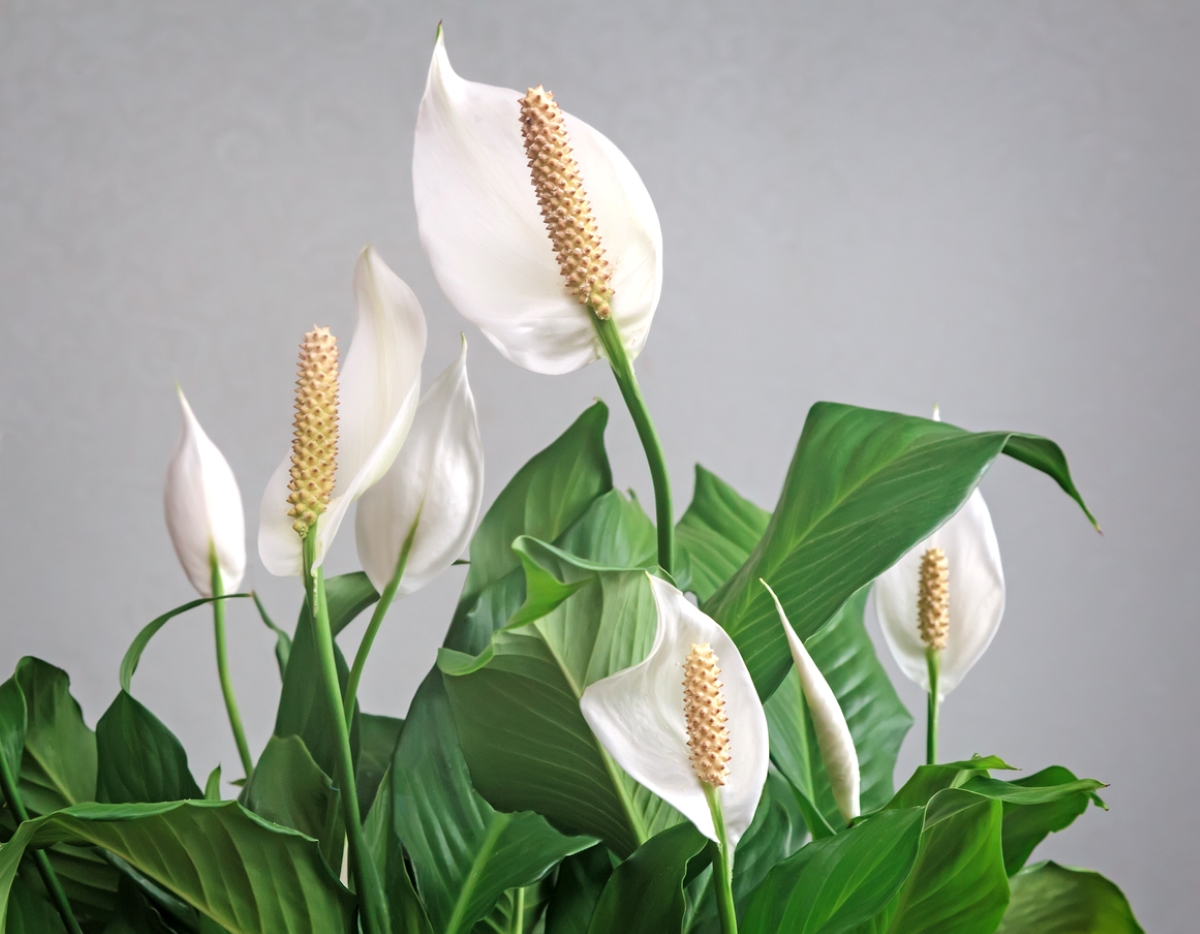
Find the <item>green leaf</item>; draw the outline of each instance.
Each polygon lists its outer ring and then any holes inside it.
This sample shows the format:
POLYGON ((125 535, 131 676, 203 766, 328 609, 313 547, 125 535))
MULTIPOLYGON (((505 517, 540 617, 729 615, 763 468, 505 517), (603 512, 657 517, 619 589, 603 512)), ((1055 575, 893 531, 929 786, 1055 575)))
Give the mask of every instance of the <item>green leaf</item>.
POLYGON ((186 751, 174 734, 152 713, 123 689, 98 722, 96 732, 97 762, 97 801, 109 803, 158 802, 202 798, 202 793, 189 770, 186 751))
POLYGON ((33 657, 25 657, 18 662, 14 679, 20 687, 26 703, 26 732, 20 779, 20 790, 30 813, 43 814, 75 803, 95 800, 97 758, 95 736, 83 721, 81 709, 69 692, 70 680, 66 672, 33 657))
POLYGON ((918 766, 910 778, 886 805, 887 809, 899 809, 925 806, 936 793, 945 789, 960 786, 975 776, 988 774, 988 770, 1011 770, 1015 769, 997 756, 976 756, 969 760, 918 766))
POLYGON ((221 600, 247 597, 250 594, 241 593, 210 597, 200 598, 181 605, 154 619, 143 628, 134 639, 122 660, 119 675, 121 689, 126 692, 131 692, 131 680, 139 664, 142 654, 155 634, 170 620, 194 608, 221 600))
POLYGON ((404 725, 404 720, 387 716, 359 713, 360 733, 360 747, 356 768, 356 785, 361 814, 367 814, 370 810, 383 776, 390 764, 404 725))
POLYGON ((262 621, 276 636, 275 654, 282 681, 286 676, 286 670, 293 642, 287 632, 280 628, 272 621, 256 591, 252 591, 251 594, 262 621))
POLYGON ((958 788, 937 792, 925 810, 925 819, 917 860, 903 887, 880 914, 854 930, 879 934, 993 934, 1010 899, 1001 846, 1002 803, 958 788))
POLYGON ((222 771, 219 763, 210 773, 206 781, 204 791, 204 800, 217 802, 222 800, 220 788, 222 771))
POLYGON ((511 545, 518 536, 527 535, 553 542, 579 518, 594 499, 612 488, 611 473, 602 438, 608 417, 608 407, 597 401, 547 448, 537 454, 519 470, 483 517, 470 545, 470 565, 461 598, 444 645, 457 651, 476 654, 486 647, 494 629, 504 624, 523 599, 524 577, 511 545))
POLYGON ((1125 897, 1117 886, 1096 872, 1067 868, 1052 862, 1043 862, 1021 871, 1011 879, 1011 901, 996 934, 1145 934, 1137 922, 1125 897))
POLYGON ((695 486, 692 501, 676 526, 676 543, 680 569, 676 576, 680 589, 693 592, 703 603, 738 570, 761 539, 770 519, 770 514, 744 498, 714 474, 697 464, 695 468, 695 486))
POLYGON ((4 934, 66 934, 66 929, 54 906, 43 893, 32 884, 19 877, 13 881, 9 902, 9 911, 4 934))
POLYGON ((777 506, 765 534, 748 561, 703 607, 728 631, 738 645, 763 698, 769 698, 792 664, 773 602, 759 582, 762 577, 775 589, 795 630, 806 642, 856 593, 947 520, 963 504, 996 457, 1003 452, 1050 474, 1082 506, 1059 448, 1047 439, 1005 432, 971 433, 944 423, 891 413, 821 402, 811 408, 777 506))
POLYGON ((382 778, 376 798, 364 823, 364 832, 371 857, 374 861, 386 895, 393 934, 433 934, 431 923, 410 877, 401 843, 395 831, 395 818, 393 806, 392 774, 389 767, 382 778))
POLYGON ((602 893, 588 928, 588 934, 657 934, 680 930, 686 909, 683 888, 689 861, 709 843, 690 823, 684 822, 663 831, 650 839, 614 870, 602 893))
POLYGON ((328 870, 318 852, 316 842, 294 831, 268 823, 234 803, 183 802, 179 803, 111 805, 85 803, 22 824, 10 842, 0 848, 0 925, 4 922, 9 890, 26 847, 62 842, 97 845, 112 852, 234 934, 308 934, 313 931, 350 934, 353 929, 354 900, 328 870))
POLYGON ((742 934, 774 934, 777 930, 793 934, 831 934, 848 931, 872 918, 893 899, 909 875, 916 860, 921 839, 924 815, 922 808, 883 812, 867 819, 840 834, 811 843, 775 867, 751 896, 741 928, 742 934))
POLYGON ((0 685, 0 753, 5 759, 9 773, 13 776, 19 776, 21 769, 21 762, 24 751, 27 718, 24 694, 14 677, 0 685))
POLYGON ((1086 810, 1090 802, 1099 807, 1105 807, 1091 789, 1081 789, 1071 792, 1062 793, 1075 784, 1076 776, 1069 770, 1060 766, 1052 766, 1039 772, 1015 780, 1012 785, 1028 788, 1047 788, 1059 790, 1052 798, 1041 803, 1004 800, 1003 841, 1006 869, 1010 876, 1020 870, 1037 846, 1050 833, 1064 829, 1086 810))
POLYGON ((284 738, 274 736, 270 738, 240 798, 242 804, 251 811, 276 824, 291 828, 317 840, 323 857, 333 872, 338 873, 342 864, 345 829, 340 810, 340 794, 329 778, 317 765, 299 737, 294 735, 284 738))
POLYGON ((560 865, 555 884, 545 915, 545 934, 586 934, 599 899, 614 869, 610 851, 601 843, 565 859, 560 865))
POLYGON ((457 744, 453 718, 440 673, 435 668, 427 677, 416 693, 392 765, 391 776, 395 830, 409 853, 419 890, 434 928, 443 934, 460 934, 490 913, 499 898, 507 889, 532 885, 547 875, 562 858, 592 844, 592 839, 565 837, 550 827, 541 816, 531 813, 498 813, 473 790, 467 768, 457 744))

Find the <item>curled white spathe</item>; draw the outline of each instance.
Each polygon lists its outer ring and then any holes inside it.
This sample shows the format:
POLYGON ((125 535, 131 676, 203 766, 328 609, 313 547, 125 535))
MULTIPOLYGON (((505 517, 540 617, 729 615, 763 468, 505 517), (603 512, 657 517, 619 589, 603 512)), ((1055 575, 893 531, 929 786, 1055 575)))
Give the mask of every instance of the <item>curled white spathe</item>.
POLYGON ((416 592, 444 571, 466 548, 481 507, 483 495, 483 451, 474 399, 468 382, 466 364, 467 343, 464 336, 459 357, 437 379, 422 396, 408 438, 386 475, 360 499, 356 513, 356 537, 359 559, 372 584, 381 593, 393 577, 403 545, 416 523, 416 531, 396 593, 401 596, 416 592))
POLYGON ((751 676, 735 644, 725 631, 669 583, 651 576, 650 582, 657 610, 658 626, 653 645, 645 661, 591 684, 584 692, 580 702, 583 715, 602 746, 631 777, 678 810, 707 838, 718 840, 702 784, 690 761, 684 709, 683 678, 685 659, 694 644, 708 643, 716 656, 725 699, 730 755, 727 783, 718 789, 729 845, 733 848, 751 823, 765 783, 769 762, 769 738, 766 718, 751 676))
MULTIPOLYGON (((440 29, 416 126, 413 162, 414 199, 421 239, 441 288, 459 311, 478 326, 507 359, 535 372, 558 375, 576 370, 598 358, 600 351, 589 312, 567 290, 536 200, 520 127, 519 91, 464 80, 451 68, 440 29)), ((632 359, 643 346, 662 290, 662 234, 657 214, 641 178, 620 150, 598 131, 567 113, 565 125, 612 272, 612 317, 632 359)))
POLYGON ((989 512, 981 494, 977 488, 957 513, 927 539, 918 544, 876 580, 873 589, 876 610, 886 642, 904 674, 928 692, 929 679, 925 645, 920 636, 917 611, 920 561, 928 548, 942 547, 947 559, 949 575, 949 621, 946 646, 940 653, 939 694, 942 698, 954 689, 987 648, 1000 625, 1005 603, 1005 584, 997 540, 989 512))
MULTIPOLYGON (((426 344, 426 322, 421 306, 410 288, 387 266, 370 245, 361 252, 353 277, 358 319, 348 351, 344 352, 339 377, 337 472, 330 503, 318 519, 315 566, 321 564, 350 506, 387 472, 404 442, 415 416, 420 392, 421 364, 426 344)), ((269 481, 260 507, 259 553, 265 567, 274 575, 290 576, 302 573, 302 544, 288 513, 289 451, 269 481)))
POLYGON ((204 597, 213 596, 210 556, 215 555, 225 591, 234 590, 240 585, 246 566, 245 529, 243 506, 237 482, 227 461, 200 425, 182 391, 177 389, 182 413, 182 429, 178 443, 169 463, 164 488, 164 511, 170 538, 180 562, 194 588, 204 597))
POLYGON ((855 744, 843 712, 832 689, 790 623, 781 603, 775 593, 765 581, 759 579, 774 601, 780 621, 784 629, 814 727, 819 751, 831 784, 834 799, 844 820, 848 823, 860 814, 860 770, 855 744))

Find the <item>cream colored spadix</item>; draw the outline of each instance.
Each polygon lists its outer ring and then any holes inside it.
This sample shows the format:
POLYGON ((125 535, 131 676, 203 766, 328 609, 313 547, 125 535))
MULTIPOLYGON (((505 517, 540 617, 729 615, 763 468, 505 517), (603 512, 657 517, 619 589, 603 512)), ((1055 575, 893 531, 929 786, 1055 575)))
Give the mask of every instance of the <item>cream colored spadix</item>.
POLYGON ((762 793, 768 769, 769 745, 766 717, 749 673, 735 644, 720 626, 694 606, 679 590, 661 579, 649 577, 659 619, 655 640, 645 661, 589 685, 581 699, 581 710, 595 736, 620 767, 645 787, 681 812, 709 839, 718 840, 703 782, 694 764, 687 719, 688 695, 684 683, 689 656, 698 654, 719 669, 721 724, 720 764, 706 773, 710 779, 718 774, 723 783, 714 786, 720 801, 731 849, 750 824, 762 793))
MULTIPOLYGON (((426 343, 426 325, 422 308, 409 287, 390 270, 372 247, 367 247, 360 256, 353 276, 358 313, 353 337, 342 359, 338 378, 336 470, 328 504, 316 519, 315 567, 321 564, 350 506, 387 472, 404 442, 416 412, 419 397, 421 365, 426 343)), ((281 577, 302 573, 302 544, 289 498, 293 454, 289 451, 267 485, 260 510, 259 555, 268 571, 281 577)))
POLYGON ((474 399, 467 379, 466 360, 467 345, 464 337, 459 358, 438 377, 422 397, 403 448, 384 477, 360 499, 356 513, 356 538, 360 562, 375 588, 382 593, 395 572, 402 549, 415 523, 416 529, 396 594, 402 596, 419 590, 444 571, 467 547, 481 506, 483 494, 483 452, 474 399))
POLYGON ((212 575, 210 556, 215 554, 226 592, 237 589, 244 574, 246 559, 244 513, 238 485, 229 464, 201 427, 181 389, 178 393, 183 422, 179 441, 169 463, 164 489, 164 508, 167 527, 177 555, 190 582, 203 597, 212 596, 212 575))
POLYGON ((790 623, 777 596, 765 581, 761 581, 774 601, 780 621, 784 629, 813 723, 820 754, 829 778, 834 798, 842 818, 848 822, 860 814, 860 770, 855 744, 843 712, 832 689, 790 623))
POLYGON ((549 164, 562 147, 544 146, 525 133, 520 91, 465 81, 451 68, 440 29, 416 126, 413 166, 414 195, 420 234, 440 286, 461 313, 477 325, 506 358, 537 373, 560 374, 578 369, 601 356, 590 313, 580 299, 592 300, 601 316, 609 310, 631 359, 642 350, 659 299, 662 276, 662 235, 654 205, 637 172, 612 142, 584 122, 555 108, 544 127, 557 127, 569 147, 570 170, 549 164), (582 191, 576 199, 552 197, 545 215, 538 196, 547 197, 550 188, 534 189, 540 167, 582 191), (588 262, 572 260, 577 245, 588 262), (576 245, 568 228, 583 236, 576 245), (559 231, 555 211, 564 210, 559 231), (586 199, 587 212, 577 210, 586 199), (580 277, 570 281, 572 268, 580 277))

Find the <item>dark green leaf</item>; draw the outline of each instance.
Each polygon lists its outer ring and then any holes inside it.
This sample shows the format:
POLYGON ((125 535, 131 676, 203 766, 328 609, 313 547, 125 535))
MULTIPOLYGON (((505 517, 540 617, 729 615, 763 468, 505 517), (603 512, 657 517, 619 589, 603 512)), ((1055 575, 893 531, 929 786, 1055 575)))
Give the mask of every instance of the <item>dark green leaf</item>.
POLYGON ((66 934, 66 929, 56 909, 39 887, 35 887, 33 883, 18 877, 13 882, 9 900, 9 909, 5 934, 66 934))
POLYGON ((996 934, 1144 934, 1123 894, 1116 885, 1095 872, 1063 867, 1051 862, 1044 862, 1021 871, 1011 879, 1011 901, 996 934))
MULTIPOLYGON (((1103 808, 1100 798, 1090 791, 1081 790, 1060 795, 1042 803, 1011 803, 1006 800, 1004 806, 1003 840, 1006 868, 1010 876, 1020 870, 1036 847, 1050 833, 1064 829, 1086 810, 1090 801, 1103 808)), ((1060 766, 1053 766, 1015 781, 1011 784, 1028 788, 1068 788, 1076 781, 1076 776, 1069 770, 1060 766)))
POLYGON ((545 934, 587 934, 596 906, 614 868, 610 851, 601 843, 565 859, 560 865, 554 889, 547 908, 545 920, 545 934))
POLYGON ((405 720, 386 716, 361 713, 359 717, 360 731, 360 747, 356 768, 356 784, 361 814, 367 814, 370 810, 383 776, 390 764, 405 720))
POLYGON ((614 870, 601 895, 588 929, 589 934, 660 934, 681 929, 686 905, 683 888, 689 861, 707 845, 708 841, 689 823, 683 822, 663 831, 650 839, 614 870))
POLYGON ((66 672, 35 658, 25 657, 18 663, 14 679, 20 687, 26 703, 26 733, 20 780, 22 796, 30 813, 43 814, 75 803, 94 800, 96 785, 96 741, 93 733, 84 723, 80 707, 70 693, 70 680, 66 672))
POLYGON ((676 539, 679 568, 676 578, 680 589, 695 593, 700 601, 706 600, 737 571, 761 539, 770 519, 770 514, 744 498, 718 477, 697 464, 695 470, 695 487, 692 501, 677 524, 676 539))
POLYGON ((186 751, 171 731, 152 713, 123 689, 98 722, 96 732, 97 758, 97 800, 106 803, 160 802, 202 798, 203 794, 190 773, 186 751))
POLYGON ((393 805, 392 777, 390 767, 384 774, 374 802, 364 824, 364 832, 368 848, 382 882, 388 904, 392 934, 433 934, 433 930, 423 905, 416 892, 406 864, 403 848, 395 830, 395 819, 393 805))
POLYGON ((770 697, 787 672, 791 659, 773 602, 759 582, 762 577, 774 588, 798 634, 807 642, 850 598, 958 511, 996 457, 1005 452, 1048 473, 1082 505, 1059 448, 1047 439, 1005 432, 971 433, 942 422, 823 402, 812 406, 771 522, 751 558, 703 607, 734 637, 763 698, 770 697))
POLYGON ((22 690, 14 678, 0 684, 0 755, 4 756, 9 774, 15 778, 20 775, 22 758, 24 753, 26 726, 26 705, 22 690))
POLYGON ((119 675, 121 689, 126 692, 131 692, 131 680, 138 666, 143 652, 155 634, 170 620, 194 608, 221 600, 247 597, 250 594, 240 593, 200 598, 181 605, 154 619, 141 630, 132 642, 121 663, 119 675))

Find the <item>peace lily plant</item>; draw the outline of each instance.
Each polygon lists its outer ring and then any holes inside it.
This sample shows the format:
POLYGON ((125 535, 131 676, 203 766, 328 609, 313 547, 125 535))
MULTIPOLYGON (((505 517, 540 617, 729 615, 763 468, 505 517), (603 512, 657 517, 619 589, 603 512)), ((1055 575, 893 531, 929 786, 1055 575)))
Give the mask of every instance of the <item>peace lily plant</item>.
MULTIPOLYGON (((699 465, 691 504, 675 518, 663 450, 634 371, 662 290, 662 235, 649 193, 619 148, 536 86, 523 93, 464 80, 452 70, 440 29, 414 136, 413 179, 419 232, 441 289, 507 359, 536 372, 559 375, 607 359, 643 444, 652 476, 655 520, 615 485, 603 442, 608 410, 599 400, 518 471, 482 515, 484 447, 467 372, 467 345, 421 393, 427 322, 416 295, 368 246, 352 276, 358 316, 347 350, 327 325, 310 327, 301 341, 291 448, 265 487, 257 526, 259 560, 272 575, 299 577, 297 625, 282 628, 256 594, 239 591, 246 570, 244 515, 236 476, 179 392, 184 426, 164 484, 167 527, 185 576, 199 595, 146 624, 121 661, 118 695, 90 729, 59 668, 25 657, 0 692, 0 929, 12 932, 424 934, 944 932, 948 934, 1141 931, 1118 887, 1094 872, 1029 860, 1037 844, 1097 804, 1101 783, 1054 765, 1018 775, 997 755, 942 762, 936 747, 938 705, 980 658, 998 629, 1006 595, 996 536, 977 484, 1001 454, 1044 472, 1088 513, 1059 448, 1047 438, 1006 431, 973 432, 935 420, 824 402, 812 406, 773 511, 763 510, 699 465), (215 762, 202 787, 179 740, 132 692, 143 649, 165 624, 201 606, 213 613, 218 675, 242 770, 231 783, 215 762), (462 560, 469 566, 442 648, 406 711, 366 712, 356 691, 380 628, 432 626, 401 601, 462 560), (281 688, 272 736, 255 746, 243 731, 226 654, 226 616, 243 626, 255 612, 274 634, 281 688), (870 591, 883 635, 901 671, 928 692, 927 763, 895 789, 896 755, 911 722, 876 655, 863 618, 870 591), (360 572, 325 577, 325 560, 352 509, 360 572), (349 623, 372 610, 349 665, 349 623)), ((224 439, 219 413, 205 411, 213 437, 224 439)))

